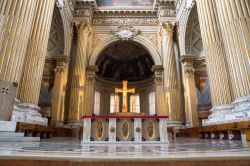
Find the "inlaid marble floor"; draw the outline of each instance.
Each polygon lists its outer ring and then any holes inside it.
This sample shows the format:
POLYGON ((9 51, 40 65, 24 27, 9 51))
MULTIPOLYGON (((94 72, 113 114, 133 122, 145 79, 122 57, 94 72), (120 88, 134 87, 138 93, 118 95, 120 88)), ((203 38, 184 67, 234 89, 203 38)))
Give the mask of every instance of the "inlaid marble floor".
POLYGON ((223 141, 217 140, 218 141, 184 138, 179 138, 175 141, 170 142, 169 145, 163 144, 95 144, 81 145, 79 141, 75 139, 59 138, 54 138, 52 139, 43 140, 39 143, 14 143, 0 142, 0 159, 24 158, 41 159, 46 159, 51 158, 59 160, 66 160, 87 161, 91 160, 100 161, 118 160, 120 161, 129 159, 132 160, 152 160, 150 161, 159 160, 183 159, 187 158, 189 159, 214 158, 222 159, 233 158, 250 158, 250 146, 244 148, 241 141, 223 141))

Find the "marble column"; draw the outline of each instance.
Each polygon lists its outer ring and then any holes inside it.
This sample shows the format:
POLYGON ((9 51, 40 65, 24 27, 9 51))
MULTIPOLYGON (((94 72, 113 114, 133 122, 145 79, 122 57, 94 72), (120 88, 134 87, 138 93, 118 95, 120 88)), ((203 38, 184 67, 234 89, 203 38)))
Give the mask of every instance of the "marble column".
POLYGON ((72 58, 73 62, 72 68, 72 72, 71 89, 70 94, 69 111, 70 109, 69 116, 68 120, 79 120, 80 116, 83 115, 83 105, 85 92, 84 91, 86 84, 86 73, 87 53, 88 39, 90 32, 90 27, 88 24, 84 23, 80 23, 77 27, 77 49, 76 56, 72 58))
POLYGON ((160 65, 154 65, 152 69, 155 73, 155 83, 156 99, 156 111, 157 115, 168 115, 168 110, 166 106, 164 94, 163 79, 163 67, 160 65))
POLYGON ((232 102, 231 93, 231 87, 230 89, 231 82, 229 81, 228 68, 226 61, 225 52, 221 35, 218 22, 216 15, 215 4, 215 0, 196 0, 199 19, 201 31, 203 45, 205 52, 205 57, 208 75, 212 102, 213 108, 214 111, 218 109, 223 110, 224 106, 222 105, 227 105, 232 102))
POLYGON ((24 63, 24 67, 23 74, 20 84, 18 92, 18 98, 21 102, 26 103, 30 103, 34 105, 38 105, 40 90, 45 59, 47 51, 48 40, 49 38, 51 23, 55 0, 44 0, 42 1, 38 1, 36 8, 35 18, 33 24, 32 30, 29 41, 25 59, 24 63))
POLYGON ((1 0, 0 3, 0 56, 1 54, 0 63, 0 80, 4 80, 14 82, 19 82, 21 77, 25 56, 26 51, 28 43, 29 35, 31 31, 32 23, 34 18, 37 0, 1 0))
POLYGON ((83 115, 92 115, 94 112, 94 88, 95 78, 95 74, 98 70, 99 69, 95 66, 90 66, 88 67, 87 68, 87 80, 85 88, 84 108, 82 116, 83 115))
POLYGON ((184 55, 181 57, 181 61, 183 64, 184 76, 185 98, 185 110, 187 125, 192 127, 199 126, 198 115, 197 104, 196 93, 196 89, 194 75, 193 61, 195 60, 195 56, 189 55, 184 55))
POLYGON ((164 90, 166 98, 166 103, 169 110, 169 114, 170 120, 180 120, 180 103, 179 98, 180 100, 178 85, 178 81, 176 64, 174 51, 173 38, 173 30, 174 26, 172 24, 168 23, 164 23, 162 26, 161 30, 162 38, 162 48, 163 52, 162 53, 163 58, 164 78, 164 90))
POLYGON ((216 8, 214 4, 214 6, 217 10, 219 21, 225 48, 226 52, 226 58, 228 63, 232 85, 233 95, 236 100, 234 103, 237 110, 243 110, 247 108, 250 110, 250 0, 215 0, 216 4, 216 8))
POLYGON ((69 58, 67 55, 60 55, 55 57, 56 61, 55 78, 55 80, 53 90, 52 106, 51 119, 51 124, 56 124, 60 121, 64 120, 64 107, 65 91, 64 87, 65 87, 67 81, 67 77, 68 71, 67 73, 69 58))

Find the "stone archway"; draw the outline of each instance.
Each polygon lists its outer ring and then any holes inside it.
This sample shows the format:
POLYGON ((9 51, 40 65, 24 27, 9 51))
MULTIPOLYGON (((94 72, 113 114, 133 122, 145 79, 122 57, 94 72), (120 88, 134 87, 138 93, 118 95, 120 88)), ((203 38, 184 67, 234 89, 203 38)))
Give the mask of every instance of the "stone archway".
MULTIPOLYGON (((146 39, 142 37, 137 36, 130 40, 138 43, 142 45, 150 54, 151 55, 155 65, 162 65, 162 64, 159 52, 158 51, 155 47, 156 46, 153 46, 151 42, 147 41, 146 39)), ((114 36, 113 36, 104 40, 94 48, 90 55, 90 57, 88 65, 90 66, 95 65, 97 59, 101 52, 110 45, 115 42, 120 41, 121 40, 114 36)))

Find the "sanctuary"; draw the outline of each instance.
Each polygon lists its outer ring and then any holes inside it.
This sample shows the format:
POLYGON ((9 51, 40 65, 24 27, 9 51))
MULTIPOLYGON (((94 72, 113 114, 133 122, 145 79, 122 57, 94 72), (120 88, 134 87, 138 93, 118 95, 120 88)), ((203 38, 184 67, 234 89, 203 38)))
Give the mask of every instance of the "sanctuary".
POLYGON ((31 161, 43 160, 35 164, 53 165, 60 161, 60 165, 72 165, 75 161, 82 165, 93 161, 100 165, 104 160, 112 163, 115 157, 119 163, 123 158, 125 166, 130 160, 135 164, 151 164, 156 161, 160 164, 177 165, 198 165, 206 163, 212 165, 228 163, 249 165, 250 153, 249 147, 250 135, 250 0, 244 0, 0 0, 0 165, 11 165, 12 158, 20 160, 14 164, 35 165, 31 161), (202 156, 205 162, 201 161, 202 156))

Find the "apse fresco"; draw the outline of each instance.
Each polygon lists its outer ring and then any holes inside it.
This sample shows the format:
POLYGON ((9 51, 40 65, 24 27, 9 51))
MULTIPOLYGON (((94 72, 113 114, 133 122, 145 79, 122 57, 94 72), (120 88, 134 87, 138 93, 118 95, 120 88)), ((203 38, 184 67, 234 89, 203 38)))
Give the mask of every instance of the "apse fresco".
POLYGON ((154 0, 97 0, 97 5, 100 6, 112 6, 110 7, 115 6, 148 6, 153 5, 154 0))

